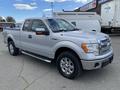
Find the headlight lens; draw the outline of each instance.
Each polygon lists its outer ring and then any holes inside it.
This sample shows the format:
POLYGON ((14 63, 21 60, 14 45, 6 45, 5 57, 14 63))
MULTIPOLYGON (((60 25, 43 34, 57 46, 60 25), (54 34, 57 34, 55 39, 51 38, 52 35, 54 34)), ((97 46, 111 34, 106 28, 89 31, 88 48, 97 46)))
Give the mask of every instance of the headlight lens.
POLYGON ((99 44, 94 44, 90 43, 92 44, 88 43, 82 43, 82 45, 81 46, 85 53, 94 53, 95 55, 99 55, 99 44))

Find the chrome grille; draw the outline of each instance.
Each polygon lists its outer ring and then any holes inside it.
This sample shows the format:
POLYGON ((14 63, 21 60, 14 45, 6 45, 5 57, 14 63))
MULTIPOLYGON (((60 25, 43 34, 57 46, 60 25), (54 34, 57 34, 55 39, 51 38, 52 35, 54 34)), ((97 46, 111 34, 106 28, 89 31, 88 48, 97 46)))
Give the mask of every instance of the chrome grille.
POLYGON ((102 55, 108 53, 110 51, 111 43, 109 39, 103 39, 105 40, 101 40, 100 43, 100 49, 99 47, 100 51, 100 55, 102 55))

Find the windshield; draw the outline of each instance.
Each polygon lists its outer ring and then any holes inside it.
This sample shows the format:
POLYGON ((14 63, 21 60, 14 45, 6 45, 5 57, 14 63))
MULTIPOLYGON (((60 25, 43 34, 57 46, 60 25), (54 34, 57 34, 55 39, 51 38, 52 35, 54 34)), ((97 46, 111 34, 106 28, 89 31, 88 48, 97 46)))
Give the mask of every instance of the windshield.
POLYGON ((63 32, 72 31, 79 30, 77 29, 69 23, 66 21, 62 19, 48 19, 47 18, 48 24, 53 32, 63 32))

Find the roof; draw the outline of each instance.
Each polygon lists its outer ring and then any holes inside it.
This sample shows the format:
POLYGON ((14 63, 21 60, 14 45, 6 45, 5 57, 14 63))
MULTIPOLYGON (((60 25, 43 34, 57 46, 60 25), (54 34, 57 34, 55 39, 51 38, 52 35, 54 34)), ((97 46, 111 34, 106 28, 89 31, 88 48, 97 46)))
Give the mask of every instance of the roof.
POLYGON ((0 22, 1 25, 1 23, 4 24, 14 24, 14 22, 0 22))
POLYGON ((24 20, 29 19, 39 19, 43 20, 48 19, 58 19, 60 18, 50 17, 34 17, 30 18, 27 18, 24 20))
POLYGON ((54 12, 54 15, 90 15, 88 14, 92 15, 97 13, 96 12, 54 12))

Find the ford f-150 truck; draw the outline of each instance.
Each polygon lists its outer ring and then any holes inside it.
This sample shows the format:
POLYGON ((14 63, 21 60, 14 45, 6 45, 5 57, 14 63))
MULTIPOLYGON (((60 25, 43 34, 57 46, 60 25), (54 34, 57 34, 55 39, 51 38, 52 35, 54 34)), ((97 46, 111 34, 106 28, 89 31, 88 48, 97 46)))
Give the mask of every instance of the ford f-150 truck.
POLYGON ((57 18, 28 18, 30 19, 26 19, 20 29, 16 28, 10 29, 5 29, 3 32, 4 38, 4 42, 7 44, 10 54, 14 56, 18 55, 21 52, 28 55, 47 62, 55 62, 60 74, 69 79, 73 79, 77 77, 81 74, 83 70, 92 70, 101 68, 109 64, 113 61, 113 50, 111 44, 111 40, 109 36, 105 34, 91 31, 92 32, 88 32, 82 31, 74 27, 74 26, 63 19, 57 18))

